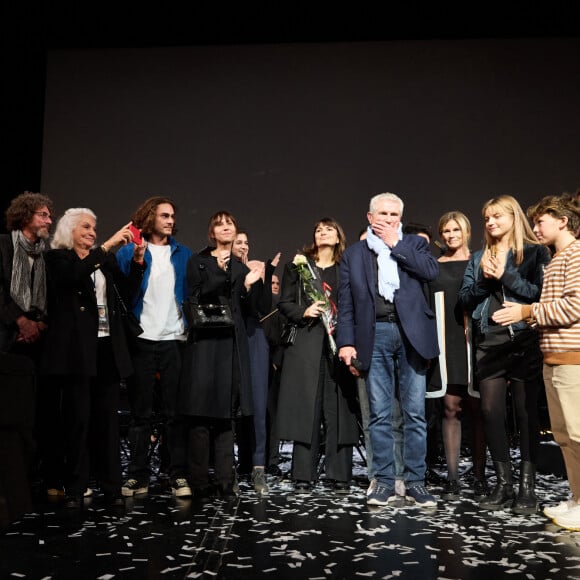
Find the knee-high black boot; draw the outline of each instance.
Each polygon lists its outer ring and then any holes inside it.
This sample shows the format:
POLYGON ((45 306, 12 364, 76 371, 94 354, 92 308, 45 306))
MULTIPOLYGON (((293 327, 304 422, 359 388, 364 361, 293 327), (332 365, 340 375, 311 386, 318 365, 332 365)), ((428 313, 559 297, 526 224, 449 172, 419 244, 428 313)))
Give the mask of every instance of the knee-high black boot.
POLYGON ((518 494, 511 511, 517 514, 528 515, 536 513, 538 509, 538 501, 535 492, 535 483, 536 467, 533 463, 526 461, 522 461, 520 467, 520 481, 518 494))
POLYGON ((512 506, 514 496, 511 461, 503 462, 494 461, 494 466, 497 478, 497 483, 492 493, 484 498, 479 504, 480 508, 486 510, 500 510, 512 506))

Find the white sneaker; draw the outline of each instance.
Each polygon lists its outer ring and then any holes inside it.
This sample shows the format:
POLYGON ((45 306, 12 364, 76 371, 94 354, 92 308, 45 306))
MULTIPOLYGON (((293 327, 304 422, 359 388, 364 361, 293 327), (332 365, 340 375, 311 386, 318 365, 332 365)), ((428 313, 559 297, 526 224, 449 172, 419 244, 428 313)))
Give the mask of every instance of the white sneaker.
POLYGON ((580 531, 580 505, 578 504, 574 507, 573 507, 561 515, 558 516, 553 520, 555 524, 565 529, 572 531, 580 531))
POLYGON ((368 488, 366 493, 367 497, 371 495, 375 490, 377 485, 377 480, 374 478, 373 477, 370 481, 368 488))
POLYGON ((192 492, 187 479, 183 478, 176 478, 172 486, 172 494, 176 497, 192 497, 192 492))
POLYGON ((551 506, 547 506, 543 509, 543 513, 548 517, 552 519, 567 512, 571 509, 579 505, 574 499, 568 499, 570 500, 560 502, 559 504, 551 506))

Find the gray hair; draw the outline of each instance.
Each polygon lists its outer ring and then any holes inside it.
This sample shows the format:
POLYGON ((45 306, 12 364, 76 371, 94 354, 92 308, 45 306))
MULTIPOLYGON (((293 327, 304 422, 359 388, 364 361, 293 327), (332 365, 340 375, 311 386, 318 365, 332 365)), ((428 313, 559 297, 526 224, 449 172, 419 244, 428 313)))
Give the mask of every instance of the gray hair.
POLYGON ((400 212, 401 218, 403 214, 404 203, 400 197, 395 194, 386 192, 378 194, 371 198, 369 206, 369 213, 375 213, 378 203, 384 201, 394 201, 400 204, 400 212))
POLYGON ((53 239, 50 246, 54 249, 73 249, 73 238, 72 233, 74 229, 83 215, 91 216, 96 222, 97 217, 93 211, 87 208, 68 208, 58 222, 53 239))

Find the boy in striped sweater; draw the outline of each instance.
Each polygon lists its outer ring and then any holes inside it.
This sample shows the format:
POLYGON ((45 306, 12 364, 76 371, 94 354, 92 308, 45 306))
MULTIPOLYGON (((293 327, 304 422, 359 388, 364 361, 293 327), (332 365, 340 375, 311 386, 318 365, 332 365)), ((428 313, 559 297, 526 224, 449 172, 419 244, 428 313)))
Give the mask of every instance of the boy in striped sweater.
POLYGON ((503 309, 496 312, 492 318, 499 324, 508 325, 521 320, 537 326, 541 334, 540 344, 544 357, 543 373, 553 436, 562 449, 572 496, 569 500, 545 508, 544 513, 558 525, 569 530, 580 530, 580 239, 575 239, 580 229, 580 203, 569 195, 545 197, 538 203, 528 209, 528 215, 534 222, 534 232, 540 241, 555 248, 555 253, 551 262, 546 266, 540 302, 529 305, 505 303, 503 309))

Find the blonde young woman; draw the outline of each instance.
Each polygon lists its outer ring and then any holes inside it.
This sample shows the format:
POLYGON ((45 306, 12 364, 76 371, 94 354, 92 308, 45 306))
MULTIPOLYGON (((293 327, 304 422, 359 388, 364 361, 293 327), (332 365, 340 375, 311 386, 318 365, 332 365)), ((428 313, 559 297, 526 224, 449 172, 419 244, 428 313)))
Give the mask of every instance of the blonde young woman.
POLYGON ((461 491, 458 468, 462 435, 461 417, 464 405, 468 408, 471 423, 470 428, 474 478, 473 489, 476 497, 486 496, 487 486, 485 479, 485 441, 479 399, 468 394, 468 386, 471 381, 468 357, 470 353, 466 338, 466 333, 468 322, 465 312, 458 298, 458 294, 471 253, 469 247, 471 235, 471 225, 466 215, 458 211, 450 211, 441 216, 438 226, 439 235, 445 245, 446 251, 439 259, 439 274, 431 284, 432 294, 437 304, 438 324, 440 330, 440 344, 441 354, 430 384, 438 391, 432 396, 444 396, 444 414, 442 424, 442 431, 448 474, 441 498, 450 500, 459 498, 461 491))
POLYGON ((541 387, 541 371, 542 361, 537 332, 523 322, 503 326, 493 321, 492 316, 506 301, 527 304, 538 301, 541 293, 544 267, 550 260, 548 251, 535 237, 519 204, 512 196, 502 195, 486 202, 482 210, 485 226, 485 246, 471 256, 460 292, 461 303, 472 314, 476 349, 475 373, 478 381, 487 443, 491 453, 497 477, 497 483, 492 493, 480 502, 481 509, 494 510, 509 508, 520 514, 536 513, 538 505, 535 490, 535 466, 539 440, 537 408, 538 393, 541 387), (521 457, 519 491, 516 499, 514 494, 509 440, 505 422, 506 410, 506 392, 509 384, 519 429, 521 457))

